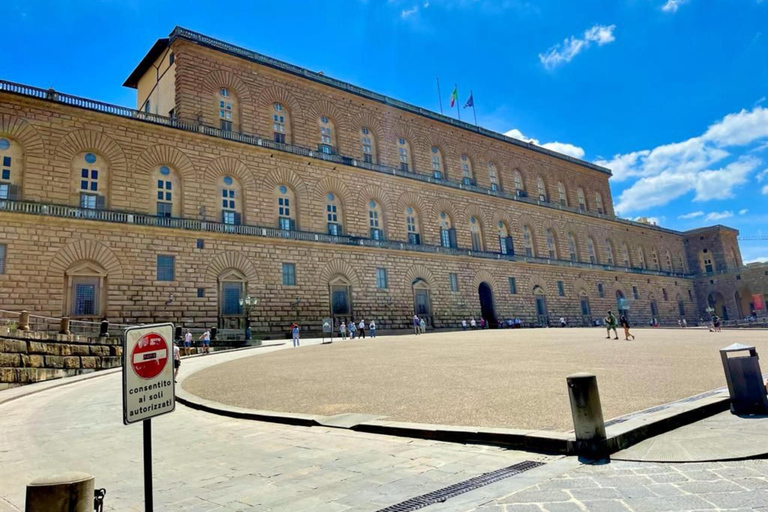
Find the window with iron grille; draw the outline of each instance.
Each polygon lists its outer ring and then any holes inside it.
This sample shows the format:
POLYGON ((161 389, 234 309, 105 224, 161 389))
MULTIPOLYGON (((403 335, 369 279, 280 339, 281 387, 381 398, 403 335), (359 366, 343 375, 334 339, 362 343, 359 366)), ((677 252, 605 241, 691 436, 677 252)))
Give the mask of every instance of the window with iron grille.
POLYGON ((558 295, 561 296, 565 296, 564 285, 563 281, 557 281, 558 295))
POLYGON ((376 271, 377 284, 377 288, 382 289, 388 289, 388 281, 387 270, 384 268, 377 268, 376 271))
POLYGON ((459 290, 457 274, 453 273, 449 274, 450 283, 450 287, 452 292, 458 292, 459 290))
POLYGON ((6 270, 6 262, 7 246, 4 244, 0 244, 0 274, 5 274, 6 270))
POLYGON ((288 286, 295 286, 296 282, 295 267, 295 263, 282 263, 282 279, 283 285, 288 286))
POLYGON ((516 278, 514 277, 510 277, 508 278, 509 284, 510 294, 515 294, 517 293, 516 286, 516 278))

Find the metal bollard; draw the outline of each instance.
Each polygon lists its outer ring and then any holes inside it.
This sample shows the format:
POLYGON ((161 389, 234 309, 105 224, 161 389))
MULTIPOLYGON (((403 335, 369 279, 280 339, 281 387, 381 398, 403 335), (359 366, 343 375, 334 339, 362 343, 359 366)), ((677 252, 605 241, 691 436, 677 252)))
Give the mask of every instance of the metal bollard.
POLYGON ((606 433, 596 376, 589 373, 577 373, 567 377, 567 382, 576 440, 576 454, 599 458, 607 456, 606 433))
POLYGON ((26 491, 26 497, 25 512, 94 512, 94 477, 86 473, 78 472, 70 472, 50 477, 37 479, 28 484, 26 491))
POLYGON ((108 337, 109 335, 109 324, 108 320, 104 319, 100 324, 100 328, 99 337, 108 337))
POLYGON ((71 335, 70 326, 70 318, 68 317, 64 317, 60 319, 60 323, 59 334, 67 335, 71 335))
POLYGON ((20 314, 19 323, 17 329, 21 331, 30 331, 29 320, 30 315, 28 311, 24 310, 20 314))

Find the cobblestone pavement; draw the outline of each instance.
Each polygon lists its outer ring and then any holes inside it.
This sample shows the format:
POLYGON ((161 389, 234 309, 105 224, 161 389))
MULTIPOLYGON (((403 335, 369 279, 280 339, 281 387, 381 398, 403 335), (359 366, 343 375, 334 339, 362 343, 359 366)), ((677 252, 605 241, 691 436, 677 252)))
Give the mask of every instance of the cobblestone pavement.
MULTIPOLYGON (((341 429, 296 427, 220 417, 177 405, 177 411, 153 420, 153 437, 156 511, 335 511, 350 510, 371 511, 525 460, 542 460, 546 457, 492 447, 470 446, 359 433, 341 429)), ((0 405, 0 512, 23 510, 25 485, 34 478, 70 470, 84 471, 96 476, 96 486, 107 488, 106 510, 143 511, 142 430, 140 425, 123 426, 121 414, 121 375, 116 373, 44 391, 0 405)), ((184 360, 182 372, 220 360, 251 355, 244 353, 231 355, 222 354, 184 360)), ((263 388, 253 392, 270 392, 263 388)))
POLYGON ((768 460, 734 462, 675 464, 661 464, 626 462, 615 462, 605 465, 585 465, 560 476, 470 509, 474 512, 635 512, 740 511, 768 511, 768 460))

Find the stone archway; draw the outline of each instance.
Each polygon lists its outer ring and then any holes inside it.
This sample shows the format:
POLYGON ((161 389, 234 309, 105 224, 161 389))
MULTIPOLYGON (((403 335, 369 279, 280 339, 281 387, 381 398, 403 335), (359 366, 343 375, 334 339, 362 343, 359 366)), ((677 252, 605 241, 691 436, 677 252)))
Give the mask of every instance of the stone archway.
POLYGON ((536 311, 539 326, 548 326, 549 324, 548 306, 545 292, 542 287, 537 285, 533 289, 533 293, 535 300, 536 311))
POLYGON ((717 316, 723 320, 729 320, 728 312, 724 296, 720 292, 714 291, 708 295, 707 303, 709 307, 714 310, 710 313, 717 316))
POLYGON ((478 285, 478 291, 481 308, 481 317, 486 321, 489 326, 496 326, 497 320, 494 305, 493 294, 491 286, 485 280, 478 285))
POLYGON ((431 287, 424 279, 418 278, 412 282, 412 287, 414 306, 414 314, 425 321, 426 324, 430 326, 434 325, 431 300, 431 287))

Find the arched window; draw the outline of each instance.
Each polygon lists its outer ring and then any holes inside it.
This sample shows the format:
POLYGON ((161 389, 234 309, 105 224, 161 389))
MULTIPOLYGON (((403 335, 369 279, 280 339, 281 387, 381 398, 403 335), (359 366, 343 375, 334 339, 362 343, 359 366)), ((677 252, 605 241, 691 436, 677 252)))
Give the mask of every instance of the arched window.
POLYGON ((588 237, 587 244, 590 263, 594 264, 599 263, 597 256, 596 245, 592 237, 588 237))
POLYGON ((240 131, 238 113, 237 99, 234 94, 226 87, 220 87, 216 100, 218 115, 220 129, 224 131, 240 131))
POLYGON ((401 170, 406 172, 410 172, 414 171, 412 163, 412 158, 410 146, 409 142, 404 138, 400 137, 397 141, 398 156, 401 170))
POLYGON ((562 182, 558 182, 558 190, 559 202, 561 206, 568 206, 567 196, 565 187, 563 183, 562 182))
POLYGON ((332 192, 328 192, 326 196, 326 212, 327 230, 328 234, 336 236, 343 235, 344 232, 343 227, 343 215, 342 206, 340 201, 336 194, 332 192))
POLYGON ((554 260, 558 259, 557 254, 556 242, 554 233, 552 229, 548 228, 546 231, 546 235, 548 251, 548 255, 549 259, 554 260))
POLYGON ((366 127, 362 127, 360 132, 363 154, 363 160, 367 163, 378 163, 376 141, 374 136, 370 129, 366 127))
POLYGON ((463 154, 460 156, 461 162, 462 176, 462 180, 463 184, 468 185, 475 185, 472 163, 470 158, 467 155, 463 154))
POLYGON ((220 192, 221 202, 220 217, 222 223, 230 225, 240 225, 242 222, 243 200, 242 189, 238 180, 231 176, 225 175, 220 178, 218 186, 220 192))
POLYGON ((383 217, 383 213, 380 204, 374 200, 370 200, 368 204, 368 214, 370 237, 375 240, 384 240, 383 217))
POLYGON ((160 217, 181 217, 181 192, 180 181, 177 173, 171 168, 165 165, 161 165, 154 170, 151 183, 155 188, 156 193, 154 194, 156 215, 160 217))
POLYGON ((622 254, 623 266, 628 268, 631 267, 631 263, 629 250, 627 244, 624 242, 622 242, 622 254))
POLYGON ((535 250, 533 236, 533 232, 528 225, 523 225, 523 233, 524 247, 526 256, 531 257, 535 257, 535 250))
POLYGON ((84 152, 77 154, 73 161, 73 171, 76 178, 79 207, 87 209, 103 209, 107 207, 108 176, 108 164, 104 158, 92 152, 84 152))
POLYGON ((421 245, 419 215, 417 210, 411 206, 407 206, 405 212, 406 221, 408 237, 408 243, 415 245, 421 245))
POLYGON ((7 200, 21 200, 21 189, 23 166, 23 153, 20 145, 11 139, 0 137, 0 199, 7 200))
POLYGON ((548 201, 548 198, 546 186, 544 180, 541 176, 537 176, 537 189, 539 201, 546 202, 548 201))
POLYGON ((457 248, 457 242, 455 229, 453 226, 452 220, 449 214, 445 212, 441 212, 439 215, 440 233, 441 246, 448 248, 457 248))
POLYGON ((320 151, 326 154, 336 154, 336 133, 335 126, 332 120, 326 116, 322 116, 318 119, 319 133, 320 138, 318 147, 320 151))
POLYGON ((514 247, 513 240, 510 234, 510 231, 507 225, 503 221, 499 221, 497 226, 498 230, 498 234, 501 254, 510 255, 514 255, 514 247))
POLYGON ((516 169, 513 173, 514 184, 516 191, 516 195, 520 197, 525 197, 526 195, 524 183, 522 175, 520 171, 516 169))
POLYGON ((674 270, 673 265, 671 254, 668 249, 665 252, 665 260, 666 270, 670 271, 670 272, 674 270))
POLYGON ((642 246, 638 247, 638 260, 639 268, 643 269, 647 269, 647 268, 644 251, 642 247, 640 247, 642 246))
POLYGON ((490 187, 492 191, 496 191, 501 190, 501 186, 496 165, 492 162, 488 162, 488 171, 489 175, 490 187))
POLYGON ((441 150, 436 146, 431 147, 431 160, 432 164, 433 176, 436 179, 443 179, 445 174, 443 157, 441 150))
POLYGON ((65 296, 65 310, 68 316, 76 318, 98 318, 103 316, 106 310, 107 302, 107 272, 99 265, 92 260, 74 262, 65 272, 67 290, 65 296))
POLYGON ((614 255, 612 243, 610 239, 606 239, 604 248, 605 256, 605 263, 608 265, 614 265, 614 255))
POLYGON ((658 253, 656 248, 652 248, 651 253, 652 251, 652 261, 653 269, 656 270, 660 270, 660 266, 659 262, 658 253))
POLYGON ((568 233, 569 256, 571 262, 578 262, 578 252, 577 245, 575 237, 572 233, 568 233))
POLYGON ((603 206, 602 196, 600 192, 595 192, 595 203, 597 210, 599 214, 605 214, 603 206))
POLYGON ((577 191, 578 202, 578 206, 580 211, 585 212, 587 211, 587 206, 585 197, 583 189, 579 187, 577 191))
POLYGON ((291 188, 283 184, 277 186, 275 191, 277 202, 276 200, 278 223, 278 228, 282 230, 289 231, 296 230, 296 211, 295 194, 291 188))
POLYGON ((272 105, 272 117, 273 133, 275 142, 291 144, 291 133, 290 114, 283 104, 277 102, 272 105))
POLYGON ((474 216, 470 218, 470 230, 471 238, 472 250, 477 251, 483 251, 482 229, 479 220, 474 216))

